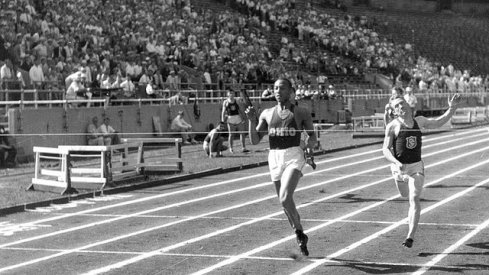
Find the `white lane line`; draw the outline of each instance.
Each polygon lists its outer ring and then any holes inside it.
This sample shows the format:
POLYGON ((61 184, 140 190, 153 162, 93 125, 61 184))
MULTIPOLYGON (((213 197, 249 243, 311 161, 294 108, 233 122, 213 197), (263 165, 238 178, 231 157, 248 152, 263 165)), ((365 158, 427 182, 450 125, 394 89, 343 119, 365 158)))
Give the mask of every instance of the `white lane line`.
MULTIPOLYGON (((204 235, 157 250, 151 251, 146 254, 119 262, 105 267, 90 271, 84 274, 98 274, 103 273, 129 265, 154 256, 162 252, 166 252, 193 243, 229 232, 244 226, 256 223, 263 220, 283 214, 284 212, 280 211, 275 213, 267 215, 257 219, 239 224, 204 235)), ((218 264, 205 269, 202 274, 204 274, 222 266, 229 264, 241 259, 241 256, 246 257, 267 249, 279 244, 293 239, 296 235, 292 235, 272 243, 233 257, 218 264)), ((379 183, 391 180, 391 177, 385 179, 348 190, 298 206, 297 208, 302 208, 346 194, 372 186, 379 183)), ((482 149, 476 150, 470 153, 466 153, 458 156, 446 159, 437 163, 426 166, 428 168, 445 163, 458 158, 489 149, 488 147, 482 149)), ((350 217, 386 202, 386 201, 374 204, 372 207, 367 207, 327 223, 326 225, 332 224, 336 222, 350 217)), ((480 162, 478 165, 467 169, 469 170, 481 165, 480 162)), ((441 181, 444 177, 434 182, 435 183, 441 181)), ((448 176, 454 176, 458 174, 455 173, 448 176)), ((462 172, 466 170, 463 168, 462 172)))
MULTIPOLYGON (((93 247, 104 244, 116 241, 148 232, 192 220, 191 218, 182 220, 147 229, 116 237, 74 249, 64 252, 35 259, 18 264, 2 268, 0 272, 17 268, 40 262, 93 247)), ((309 186, 298 188, 297 191, 309 189, 332 182, 352 177, 388 167, 390 165, 385 165, 380 167, 363 171, 309 186)), ((195 219, 227 211, 256 203, 277 197, 274 195, 259 199, 238 205, 203 214, 194 218, 195 219)), ((36 237, 21 240, 8 244, 0 245, 0 248, 17 244, 24 243, 31 240, 57 235, 63 233, 77 230, 82 227, 86 228, 90 226, 84 225, 74 228, 67 229, 60 231, 51 233, 36 237)), ((329 199, 378 184, 392 179, 389 177, 386 179, 342 192, 324 199, 322 201, 329 199)), ((481 140, 474 142, 465 144, 449 148, 445 150, 441 150, 425 155, 425 157, 439 154, 451 150, 483 142, 487 142, 487 140, 481 140)), ((484 150, 480 149, 453 157, 427 167, 431 167, 473 154, 484 150)), ((281 211, 261 218, 263 219, 248 222, 241 225, 251 224, 271 217, 283 214, 281 211)), ((198 239, 194 239, 195 242, 199 240, 211 237, 220 234, 218 231, 210 235, 206 235, 198 239)), ((134 214, 132 215, 139 215, 159 210, 152 209, 134 214)), ((189 243, 184 242, 168 248, 173 249, 187 244, 189 243)), ((90 225, 93 226, 111 221, 112 220, 106 220, 90 225)), ((298 207, 302 207, 311 204, 305 204, 298 207)), ((232 227, 228 231, 234 230, 232 227)))
MULTIPOLYGON (((263 251, 271 248, 282 243, 295 239, 295 235, 291 235, 287 237, 268 244, 264 246, 258 247, 254 249, 233 257, 214 265, 201 270, 197 272, 193 273, 194 275, 201 274, 206 274, 213 271, 218 268, 231 264, 239 260, 243 257, 246 257, 263 251)), ((360 209, 350 213, 331 221, 314 227, 305 231, 306 232, 312 232, 322 228, 364 212, 388 202, 401 196, 398 195, 385 199, 385 200, 360 209)), ((489 163, 489 159, 487 161, 462 169, 456 172, 434 181, 426 185, 431 185, 464 172, 475 168, 485 164, 489 163)), ((313 268, 320 265, 327 260, 334 258, 329 256, 326 259, 318 261, 311 265, 313 268)), ((396 226, 396 227, 404 224, 407 219, 404 219, 399 222, 393 225, 388 227, 389 228, 396 226)), ((352 245, 342 250, 349 250, 354 248, 352 245)), ((309 271, 309 269, 304 268, 304 270, 309 271)), ((99 274, 97 273, 88 273, 91 274, 99 274)), ((296 273, 299 274, 304 274, 302 273, 296 273)))
MULTIPOLYGON (((239 178, 220 182, 213 184, 177 191, 175 192, 148 197, 111 205, 86 210, 43 219, 21 224, 16 224, 17 227, 27 227, 31 228, 37 224, 47 223, 48 222, 71 217, 78 216, 109 209, 112 208, 125 206, 136 203, 183 193, 196 190, 234 182, 259 176, 268 175, 268 171, 267 173, 263 173, 252 176, 239 178)), ((358 164, 372 161, 377 159, 381 159, 384 157, 382 156, 372 158, 355 162, 319 170, 305 174, 305 176, 308 176, 358 164)), ((33 238, 20 240, 26 242, 52 236, 55 234, 61 234, 82 229, 86 227, 82 226, 80 227, 73 228, 67 231, 65 230, 56 231, 45 235, 41 235, 33 238)), ((361 153, 327 160, 318 162, 318 164, 329 162, 334 162, 340 160, 380 151, 382 150, 374 150, 361 153)), ((429 148, 459 141, 465 138, 458 138, 442 142, 425 146, 425 148, 429 148)), ((12 245, 19 244, 19 242, 14 243, 9 243, 0 245, 0 248, 12 245)), ((469 137, 472 138, 485 135, 485 133, 469 137)), ((480 143, 480 141, 465 144, 470 145, 480 143)), ((248 190, 249 189, 243 188, 244 189, 235 190, 236 192, 248 190)), ((176 204, 168 207, 180 206, 183 204, 176 204)), ((127 215, 126 218, 133 217, 137 215, 127 215)), ((119 219, 105 221, 104 223, 115 221, 119 219)), ((264 185, 257 185, 254 187, 259 188, 264 185)), ((439 137, 431 139, 433 140, 442 139, 439 137)), ((451 149, 455 149, 462 146, 452 147, 451 149)), ((197 202, 195 201, 188 201, 188 203, 197 202)), ((93 226, 92 224, 88 224, 87 227, 93 226)), ((444 151, 437 151, 440 153, 444 151)), ((42 208, 37 211, 43 210, 42 208)))
MULTIPOLYGON (((160 219, 164 218, 171 219, 185 219, 189 218, 193 219, 197 216, 175 215, 141 215, 134 217, 143 218, 151 218, 160 219)), ((434 223, 420 222, 419 225, 433 226, 454 227, 477 227, 479 224, 468 224, 438 223, 434 223)), ((223 220, 252 220, 258 217, 245 217, 235 216, 231 217, 225 216, 207 216, 205 217, 200 217, 200 219, 205 219, 212 220, 210 219, 223 220)), ((369 220, 343 220, 343 222, 348 223, 354 223, 377 224, 392 224, 396 222, 369 220)), ((92 217, 122 217, 126 215, 104 214, 88 214, 83 216, 92 217)), ((332 220, 328 219, 315 219, 301 218, 301 221, 310 222, 328 222, 332 220)), ((267 220, 276 221, 287 221, 287 218, 270 218, 267 220)))
MULTIPOLYGON (((327 256, 325 259, 333 259, 342 255, 381 236, 382 235, 389 232, 406 223, 408 219, 405 218, 388 227, 373 234, 359 241, 352 244, 347 247, 327 256)), ((476 188, 483 185, 489 183, 489 179, 477 183, 476 185, 475 185, 457 193, 449 197, 426 208, 421 211, 421 215, 426 213, 462 196, 472 191, 476 188)), ((295 275, 304 274, 325 263, 325 260, 320 260, 291 274, 295 275)), ((489 163, 489 160, 484 162, 476 165, 479 166, 483 164, 489 163)), ((487 226, 487 220, 483 225, 487 226)), ((320 228, 314 228, 315 231, 320 228)))
MULTIPOLYGON (((198 198, 160 207, 118 217, 110 219, 91 223, 56 231, 45 234, 23 239, 9 243, 1 244, 0 248, 16 245, 45 238, 67 233, 95 226, 138 216, 163 210, 188 204, 231 194, 262 187, 272 183, 267 182, 242 188, 198 198)), ((389 165, 385 165, 377 168, 371 169, 341 177, 332 180, 301 188, 297 191, 307 189, 332 182, 348 178, 386 168, 389 165)), ((484 140, 479 140, 469 143, 447 148, 443 150, 439 150, 433 153, 426 154, 425 157, 438 154, 452 150, 482 143, 489 141, 489 139, 484 140)), ((364 162, 370 162, 372 159, 365 160, 341 165, 320 170, 315 172, 324 172, 353 165, 364 162)), ((439 143, 426 146, 428 148, 450 143, 448 140, 447 142, 439 143)), ((92 211, 88 210, 75 213, 71 216, 76 216, 84 214, 92 211)), ((262 200, 267 200, 275 197, 273 196, 274 195, 263 198, 262 200)), ((24 223, 27 225, 37 224, 39 221, 31 223, 24 223)), ((55 220, 57 216, 48 219, 55 220)), ((309 172, 306 176, 313 174, 309 172)), ((65 217, 65 215, 59 217, 65 217)))
POLYGON ((489 226, 489 219, 488 219, 468 234, 452 245, 443 251, 443 252, 427 263, 419 270, 413 273, 413 275, 419 275, 423 274, 430 269, 436 264, 439 262, 455 250, 477 234, 489 226))
MULTIPOLYGON (((361 261, 347 260, 326 260, 332 267, 334 264, 345 265, 354 265, 378 267, 406 267, 421 268, 428 266, 425 264, 412 264, 406 263, 384 262, 361 261)), ((304 257, 295 258, 292 254, 291 257, 274 257, 254 256, 242 257, 247 260, 270 261, 288 262, 293 261, 306 263, 307 262, 315 262, 319 259, 304 257)), ((185 257, 198 258, 230 258, 234 255, 200 254, 180 253, 161 253, 157 256, 185 257)), ((119 255, 140 255, 145 252, 110 251, 92 250, 79 251, 80 254, 96 254, 119 255)), ((467 267, 444 265, 437 265, 435 264, 430 266, 430 268, 438 268, 460 270, 485 270, 485 267, 467 267)), ((34 251, 49 252, 59 252, 65 250, 59 249, 48 249, 26 248, 6 248, 6 250, 34 251)))

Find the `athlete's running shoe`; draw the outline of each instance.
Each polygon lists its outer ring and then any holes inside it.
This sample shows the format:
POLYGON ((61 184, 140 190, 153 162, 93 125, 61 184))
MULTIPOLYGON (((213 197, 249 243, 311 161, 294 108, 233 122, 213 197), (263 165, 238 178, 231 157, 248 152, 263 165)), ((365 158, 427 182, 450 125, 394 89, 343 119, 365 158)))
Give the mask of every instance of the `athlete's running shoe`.
POLYGON ((297 242, 300 248, 301 252, 302 255, 307 256, 309 255, 309 252, 307 248, 308 236, 305 234, 300 230, 296 230, 297 242))
POLYGON ((404 247, 411 248, 413 244, 413 239, 409 238, 407 238, 402 244, 404 247))

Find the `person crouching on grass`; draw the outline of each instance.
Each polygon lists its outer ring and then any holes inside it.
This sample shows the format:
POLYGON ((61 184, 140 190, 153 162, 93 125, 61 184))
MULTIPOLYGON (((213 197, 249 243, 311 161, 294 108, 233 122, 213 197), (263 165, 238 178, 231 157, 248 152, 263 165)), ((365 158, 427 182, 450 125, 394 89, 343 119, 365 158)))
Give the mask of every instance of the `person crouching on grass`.
POLYGON ((409 228, 407 236, 402 245, 409 248, 412 247, 414 236, 418 226, 421 210, 420 199, 423 188, 425 176, 424 171, 424 164, 421 158, 422 137, 421 128, 431 129, 440 127, 447 123, 454 113, 460 101, 460 95, 456 94, 447 100, 449 108, 442 116, 435 118, 427 118, 422 116, 413 117, 412 109, 402 96, 392 99, 390 102, 393 112, 396 117, 386 126, 385 137, 383 145, 383 154, 387 160, 391 162, 391 171, 401 197, 409 197, 409 207, 408 216, 409 228))
POLYGON ((291 226, 295 230, 297 241, 302 255, 308 256, 309 252, 307 248, 308 236, 303 232, 303 228, 300 221, 300 217, 293 199, 293 195, 296 188, 302 175, 301 171, 306 162, 303 150, 312 151, 317 142, 317 138, 314 133, 312 118, 310 111, 304 107, 296 106, 291 102, 291 98, 295 96, 295 92, 290 81, 284 78, 279 78, 274 84, 273 90, 277 104, 275 107, 265 109, 260 115, 258 120, 256 120, 256 111, 252 106, 248 107, 245 112, 249 121, 249 133, 252 145, 258 144, 265 134, 269 134, 269 141, 270 149, 268 159, 269 167, 271 178, 275 186, 278 197, 291 226), (301 137, 304 130, 309 136, 308 141, 301 146, 301 137))
POLYGON ((228 148, 223 143, 225 139, 222 135, 222 134, 225 130, 225 126, 224 122, 219 122, 216 127, 211 130, 206 136, 203 143, 203 148, 209 158, 212 158, 214 153, 216 153, 215 157, 223 157, 222 152, 227 150, 228 148))

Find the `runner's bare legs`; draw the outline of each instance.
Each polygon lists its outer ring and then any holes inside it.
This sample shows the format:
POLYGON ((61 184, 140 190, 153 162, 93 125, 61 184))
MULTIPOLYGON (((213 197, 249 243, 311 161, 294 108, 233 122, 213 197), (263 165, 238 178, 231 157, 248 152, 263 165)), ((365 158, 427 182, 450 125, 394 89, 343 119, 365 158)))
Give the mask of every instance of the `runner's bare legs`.
POLYGON ((299 181, 302 175, 300 171, 296 169, 285 169, 281 180, 274 182, 276 190, 279 200, 290 223, 294 230, 303 230, 302 226, 300 222, 300 217, 293 199, 293 195, 299 181))

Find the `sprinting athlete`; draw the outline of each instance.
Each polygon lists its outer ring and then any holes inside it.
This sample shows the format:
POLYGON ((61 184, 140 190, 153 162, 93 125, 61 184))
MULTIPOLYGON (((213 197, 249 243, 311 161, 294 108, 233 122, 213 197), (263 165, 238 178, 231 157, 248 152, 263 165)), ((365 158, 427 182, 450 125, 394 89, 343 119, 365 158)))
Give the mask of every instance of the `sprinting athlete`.
POLYGON ((452 117, 460 100, 459 94, 456 94, 448 100, 449 109, 441 116, 437 118, 428 118, 421 116, 413 117, 412 109, 402 96, 392 100, 390 104, 394 111, 396 118, 389 123, 386 127, 385 136, 383 147, 383 153, 387 160, 391 162, 391 170, 400 195, 409 198, 409 209, 408 214, 409 228, 407 236, 402 245, 409 248, 412 247, 414 236, 418 226, 421 210, 420 199, 423 188, 425 175, 423 162, 421 158, 422 134, 420 129, 425 128, 429 129, 441 127, 452 117))
POLYGON ((304 150, 312 150, 316 144, 317 140, 313 130, 312 118, 309 110, 302 107, 296 106, 291 102, 291 97, 295 96, 295 92, 289 80, 284 78, 280 78, 274 84, 273 90, 277 104, 276 106, 265 110, 261 113, 258 120, 258 125, 256 122, 256 112, 252 106, 247 108, 245 112, 249 120, 249 133, 252 145, 258 144, 265 134, 269 135, 270 152, 268 158, 269 167, 271 178, 275 186, 278 197, 290 224, 295 231, 297 239, 302 255, 308 256, 309 254, 307 247, 308 237, 304 232, 300 221, 300 217, 293 199, 294 192, 302 175, 301 171, 305 163, 304 150), (309 136, 308 141, 301 146, 301 134, 304 130, 309 136))

